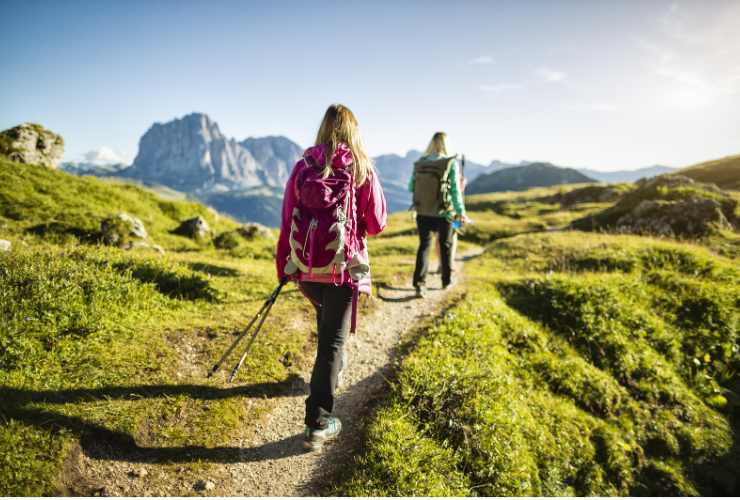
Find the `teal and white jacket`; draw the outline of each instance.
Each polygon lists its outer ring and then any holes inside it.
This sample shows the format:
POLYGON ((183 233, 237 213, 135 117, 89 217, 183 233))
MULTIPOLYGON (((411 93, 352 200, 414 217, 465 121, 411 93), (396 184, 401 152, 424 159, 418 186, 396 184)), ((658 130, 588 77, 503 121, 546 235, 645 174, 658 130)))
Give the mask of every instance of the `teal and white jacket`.
MULTIPOLYGON (((449 219, 457 216, 459 217, 465 215, 465 209, 463 197, 460 188, 460 177, 458 161, 453 158, 451 167, 448 174, 447 180, 450 186, 450 194, 453 206, 453 211, 448 212, 444 215, 449 219)), ((408 187, 409 191, 413 193, 415 185, 415 171, 412 172, 408 187)), ((432 160, 436 160, 442 158, 442 156, 436 154, 424 156, 420 157, 432 160)))

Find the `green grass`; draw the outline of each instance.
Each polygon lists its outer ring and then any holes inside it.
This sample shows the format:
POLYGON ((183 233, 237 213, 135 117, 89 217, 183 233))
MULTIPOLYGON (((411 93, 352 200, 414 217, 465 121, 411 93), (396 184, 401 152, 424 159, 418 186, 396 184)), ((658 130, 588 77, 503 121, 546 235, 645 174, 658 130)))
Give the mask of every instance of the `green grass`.
POLYGON ((701 247, 637 237, 568 233, 527 235, 496 241, 484 256, 468 264, 466 296, 425 333, 402 363, 389 395, 379 409, 351 477, 337 487, 334 493, 358 495, 656 495, 737 494, 735 474, 740 462, 735 435, 738 421, 738 334, 740 283, 736 261, 719 257, 701 247), (434 478, 452 477, 447 489, 434 478))
MULTIPOLYGON (((467 296, 420 336, 369 429, 365 451, 339 492, 361 495, 717 494, 736 492, 737 446, 730 435, 737 425, 738 265, 731 257, 720 257, 701 246, 638 237, 580 233, 536 233, 608 207, 590 200, 568 205, 546 197, 575 190, 577 186, 473 197, 467 203, 474 222, 462 236, 459 253, 476 243, 488 244, 486 256, 469 263, 467 296)), ((233 441, 250 437, 253 426, 273 405, 273 396, 290 393, 298 372, 313 361, 313 309, 291 285, 282 294, 233 387, 225 384, 225 369, 210 381, 204 375, 275 286, 274 238, 247 240, 234 234, 237 223, 193 202, 164 199, 141 187, 72 176, 56 171, 0 160, 0 238, 11 240, 13 251, 0 254, 0 456, 0 492, 7 495, 42 495, 76 491, 64 463, 80 449, 96 458, 105 442, 107 457, 180 466, 201 478, 214 463, 236 459, 233 441), (167 249, 164 255, 148 248, 130 251, 99 245, 100 221, 122 210, 143 220, 153 242, 167 249), (198 215, 205 217, 219 241, 199 243, 171 233, 182 220, 198 215)), ((360 330, 386 287, 406 284, 413 270, 417 241, 413 220, 405 213, 391 216, 387 231, 369 242, 375 295, 361 304, 360 330)))

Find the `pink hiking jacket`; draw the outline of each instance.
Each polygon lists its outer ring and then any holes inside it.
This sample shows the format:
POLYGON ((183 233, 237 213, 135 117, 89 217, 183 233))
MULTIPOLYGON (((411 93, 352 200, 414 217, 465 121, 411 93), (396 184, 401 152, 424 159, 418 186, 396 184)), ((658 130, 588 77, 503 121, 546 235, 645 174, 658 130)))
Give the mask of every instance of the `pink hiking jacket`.
MULTIPOLYGON (((378 235, 385 228, 387 219, 385 199, 377 174, 373 173, 368 178, 355 192, 358 239, 360 243, 360 251, 366 252, 367 248, 366 235, 378 235)), ((292 213, 298 202, 296 180, 303 169, 310 168, 302 157, 296 164, 286 185, 283 200, 280 235, 277 246, 276 261, 277 279, 282 280, 285 276, 284 267, 290 255, 289 234, 290 236, 292 213)), ((349 166, 353 161, 351 150, 347 145, 340 143, 335 151, 331 164, 334 169, 349 166)), ((315 165, 325 165, 326 145, 319 145, 308 148, 304 154, 304 158, 309 157, 315 165)), ((294 275, 298 281, 307 281, 332 282, 332 276, 313 276, 309 278, 298 270, 294 275)), ((370 294, 370 280, 368 278, 359 283, 359 292, 370 294)))

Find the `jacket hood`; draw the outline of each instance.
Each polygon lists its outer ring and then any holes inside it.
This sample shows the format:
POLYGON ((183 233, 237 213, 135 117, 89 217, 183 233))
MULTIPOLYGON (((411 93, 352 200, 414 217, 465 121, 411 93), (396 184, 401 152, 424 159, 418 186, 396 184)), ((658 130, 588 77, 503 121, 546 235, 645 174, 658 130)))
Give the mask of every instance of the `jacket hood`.
MULTIPOLYGON (((326 164, 327 146, 322 144, 307 148, 303 156, 306 161, 310 166, 317 167, 322 167, 326 164)), ((331 163, 332 168, 345 168, 353 163, 353 157, 350 149, 345 143, 339 143, 334 153, 331 163)))

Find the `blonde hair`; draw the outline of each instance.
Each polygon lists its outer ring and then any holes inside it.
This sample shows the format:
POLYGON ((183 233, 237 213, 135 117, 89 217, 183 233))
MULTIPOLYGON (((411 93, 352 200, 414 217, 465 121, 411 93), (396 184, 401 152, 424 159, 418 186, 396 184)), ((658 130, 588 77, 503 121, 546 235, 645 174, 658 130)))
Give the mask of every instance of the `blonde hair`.
POLYGON ((350 148, 353 159, 351 167, 356 186, 361 186, 373 172, 372 163, 365 150, 360 137, 357 119, 350 109, 340 104, 333 104, 328 107, 323 118, 317 134, 316 145, 325 145, 327 149, 326 164, 322 173, 324 179, 331 174, 331 161, 339 144, 344 143, 350 148))
POLYGON ((436 154, 442 156, 448 156, 446 144, 446 140, 447 136, 445 132, 436 132, 433 136, 425 152, 425 156, 436 154))

